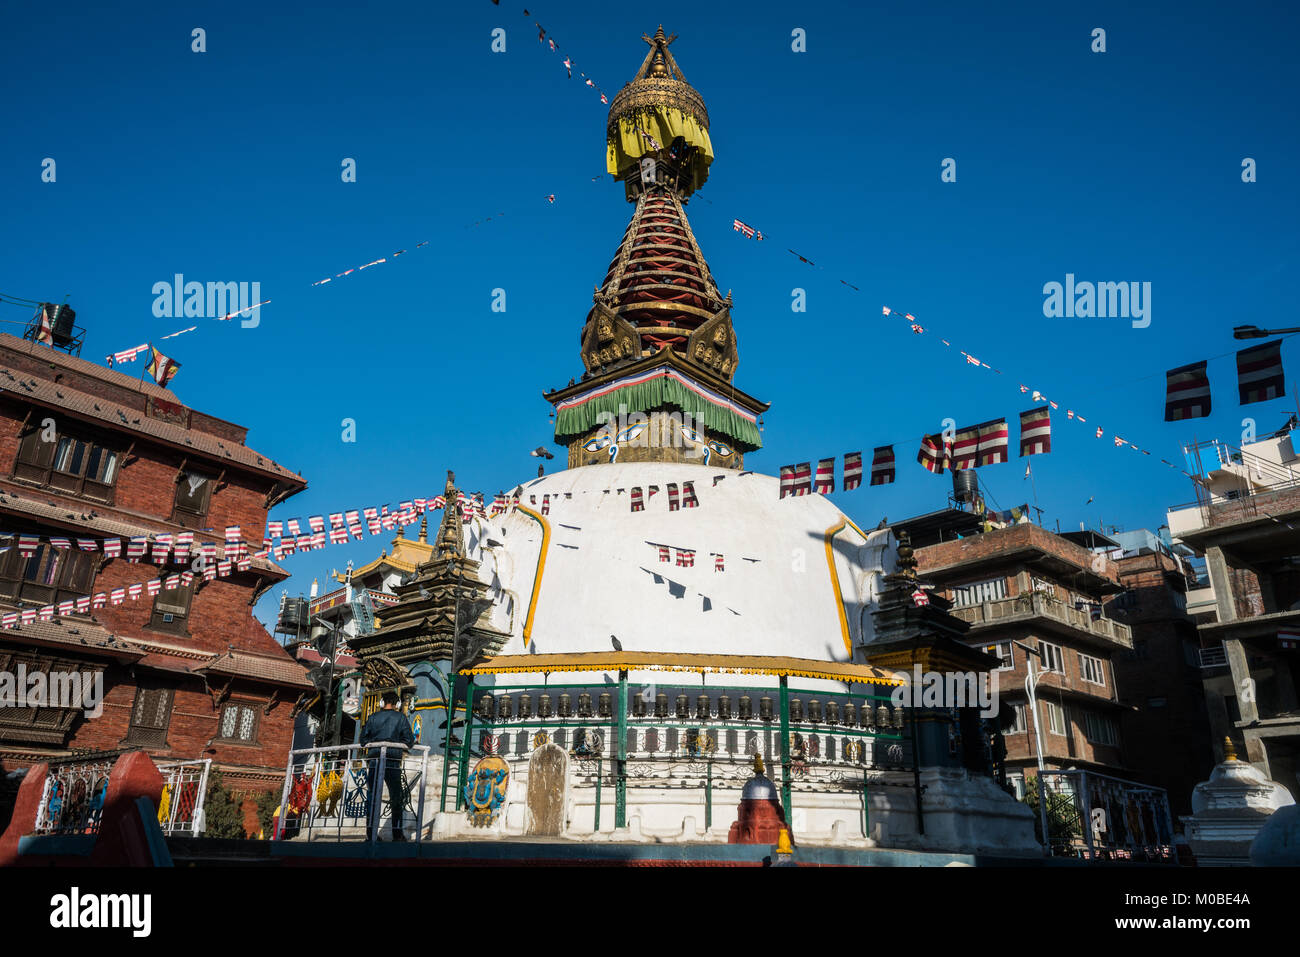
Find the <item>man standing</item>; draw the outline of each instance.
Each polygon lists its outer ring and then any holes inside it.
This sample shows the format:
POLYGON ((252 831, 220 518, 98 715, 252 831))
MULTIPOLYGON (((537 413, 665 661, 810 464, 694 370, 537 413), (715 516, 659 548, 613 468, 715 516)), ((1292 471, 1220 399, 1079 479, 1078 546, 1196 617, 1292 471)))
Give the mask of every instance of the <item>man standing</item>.
MULTIPOLYGON (((393 841, 405 841, 402 827, 404 805, 402 763, 406 750, 414 745, 414 736, 408 719, 397 707, 400 698, 394 691, 388 691, 382 695, 382 707, 365 722, 359 739, 362 745, 374 743, 388 744, 383 782, 387 787, 392 815, 393 841)), ((367 841, 374 841, 378 813, 380 748, 372 746, 368 755, 367 841)))

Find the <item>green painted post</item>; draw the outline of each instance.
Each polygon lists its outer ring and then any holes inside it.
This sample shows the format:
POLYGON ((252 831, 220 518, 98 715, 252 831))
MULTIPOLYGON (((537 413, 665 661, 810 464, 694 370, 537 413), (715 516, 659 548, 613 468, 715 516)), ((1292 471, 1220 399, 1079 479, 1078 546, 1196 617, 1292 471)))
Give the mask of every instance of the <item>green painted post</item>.
POLYGON ((594 832, 599 834, 600 828, 601 796, 602 788, 603 766, 603 760, 598 757, 596 763, 597 770, 596 775, 595 810, 594 815, 594 832))
POLYGON ((448 690, 444 698, 446 717, 446 733, 444 743, 442 785, 440 797, 440 813, 446 812, 446 801, 451 755, 450 751, 452 730, 452 719, 454 712, 456 678, 453 674, 448 676, 448 690))
POLYGON ((792 826, 793 818, 791 803, 791 776, 789 742, 790 733, 789 714, 789 698, 788 679, 786 675, 781 675, 780 680, 779 704, 780 708, 780 750, 782 766, 782 802, 788 825, 792 826))
POLYGON ((712 827, 712 807, 711 794, 712 772, 712 759, 706 757, 707 764, 706 788, 705 820, 706 832, 712 827))
POLYGON ((618 709, 616 728, 617 743, 616 780, 615 828, 626 828, 626 756, 628 691, 627 684, 627 671, 620 669, 619 676, 618 709))
POLYGON ((463 797, 463 793, 467 780, 468 766, 474 717, 474 703, 473 699, 475 687, 474 680, 472 676, 468 680, 466 695, 466 718, 464 730, 464 738, 458 770, 458 780, 456 796, 456 810, 460 811, 463 797))

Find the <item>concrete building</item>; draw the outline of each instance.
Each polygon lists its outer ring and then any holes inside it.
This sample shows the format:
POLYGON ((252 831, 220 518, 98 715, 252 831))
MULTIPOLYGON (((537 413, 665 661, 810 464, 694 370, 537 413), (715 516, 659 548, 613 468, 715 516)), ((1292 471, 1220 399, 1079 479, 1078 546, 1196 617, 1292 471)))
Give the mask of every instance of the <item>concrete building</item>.
POLYGON ((971 624, 966 641, 997 656, 1002 663, 995 671, 1000 697, 1015 715, 1006 736, 1008 782, 1023 796, 1025 776, 1037 774, 1036 722, 1041 722, 1044 760, 1048 768, 1076 768, 1129 777, 1121 730, 1126 709, 1117 694, 1113 657, 1132 650, 1131 628, 1105 615, 1105 602, 1122 589, 1117 564, 1110 557, 1028 522, 995 528, 971 511, 949 508, 894 524, 896 534, 908 534, 916 551, 920 577, 953 602, 952 613, 971 624), (1038 686, 1038 716, 1030 712, 1025 684, 1030 655, 1017 642, 1042 652, 1034 667, 1046 671, 1038 686))
POLYGON ((1167 514, 1171 536, 1205 558, 1208 581, 1188 593, 1188 610, 1198 620, 1199 650, 1216 760, 1224 759, 1222 741, 1229 736, 1241 756, 1270 778, 1294 792, 1300 767, 1300 705, 1297 701, 1297 679, 1300 674, 1300 460, 1294 448, 1294 418, 1282 430, 1259 441, 1237 447, 1215 440, 1187 449, 1200 473, 1194 503, 1172 507, 1167 514))

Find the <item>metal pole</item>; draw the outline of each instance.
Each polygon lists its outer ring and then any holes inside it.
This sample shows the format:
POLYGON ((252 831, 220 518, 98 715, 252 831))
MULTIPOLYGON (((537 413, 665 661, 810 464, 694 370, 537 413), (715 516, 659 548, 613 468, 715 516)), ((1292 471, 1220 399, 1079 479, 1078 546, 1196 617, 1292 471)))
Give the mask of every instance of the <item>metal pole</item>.
POLYGON ((617 748, 616 773, 615 828, 626 828, 626 765, 627 713, 628 703, 627 670, 619 670, 618 713, 616 724, 617 748))
POLYGON ((912 752, 917 825, 919 835, 925 835, 924 820, 922 802, 922 787, 920 779, 917 709, 910 705, 903 714, 910 725, 912 752))
POLYGON ((462 746, 458 769, 456 800, 456 810, 460 811, 467 776, 474 717, 473 699, 475 687, 474 679, 471 675, 467 683, 466 704, 466 719, 464 731, 465 736, 462 746))
POLYGON ((446 718, 443 763, 442 784, 440 794, 440 813, 446 812, 446 795, 449 778, 449 770, 452 724, 454 709, 456 681, 455 673, 449 673, 447 677, 447 691, 444 696, 444 702, 446 718))
POLYGON ((378 840, 378 825, 381 814, 381 800, 384 784, 384 775, 386 767, 387 745, 381 747, 373 785, 369 794, 370 808, 368 834, 368 840, 372 842, 378 840))
POLYGON ((427 787, 427 769, 429 750, 426 746, 423 752, 420 779, 420 788, 417 817, 417 828, 416 841, 421 842, 423 833, 423 818, 425 803, 425 794, 427 787))
POLYGON ((1085 834, 1088 855, 1088 859, 1092 861, 1096 859, 1096 851, 1094 847, 1092 823, 1091 818, 1091 805, 1089 792, 1087 772, 1083 772, 1080 777, 1080 787, 1084 813, 1083 825, 1085 834))
MULTIPOLYGON (((294 756, 297 752, 291 751, 286 769, 285 780, 282 791, 279 817, 277 823, 274 840, 281 840, 288 811, 287 806, 287 800, 291 783, 294 760, 294 756)), ((200 798, 206 804, 205 793, 201 791, 200 798)), ((204 787, 206 784, 206 771, 204 777, 204 787)))
POLYGON ((594 820, 594 832, 598 834, 600 830, 600 822, 601 800, 603 769, 603 759, 597 756, 596 763, 596 778, 595 797, 594 820))
POLYGON ((781 675, 779 694, 780 718, 780 753, 782 765, 782 801, 789 826, 793 828, 793 810, 791 806, 792 797, 789 740, 790 733, 788 680, 786 675, 781 675))
POLYGON ((1037 708, 1036 688, 1039 674, 1035 669, 1033 658, 1028 658, 1028 673, 1025 680, 1025 684, 1030 703, 1034 723, 1038 773, 1038 789, 1040 808, 1040 814, 1045 856, 1051 857, 1051 843, 1048 829, 1046 768, 1043 753, 1042 727, 1041 716, 1037 708))

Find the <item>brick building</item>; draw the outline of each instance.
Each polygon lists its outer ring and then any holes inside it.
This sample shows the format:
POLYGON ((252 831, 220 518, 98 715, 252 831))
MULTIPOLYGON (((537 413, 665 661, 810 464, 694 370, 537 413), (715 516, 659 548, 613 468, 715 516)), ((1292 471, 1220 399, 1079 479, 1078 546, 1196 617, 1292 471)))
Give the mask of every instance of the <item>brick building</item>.
POLYGON ((1224 736, 1232 739, 1239 754, 1292 793, 1300 792, 1300 457, 1295 450, 1294 419, 1279 432, 1239 448, 1214 440, 1189 449, 1189 455, 1201 463, 1196 502, 1168 510, 1170 533, 1205 559, 1208 580, 1187 597, 1198 624, 1203 681, 1216 760, 1222 760, 1224 736))
POLYGON ((1187 609, 1187 590, 1198 586, 1196 568, 1178 546, 1172 546, 1147 529, 1115 534, 1113 555, 1125 591, 1106 604, 1106 615, 1130 627, 1133 649, 1115 654, 1113 663, 1121 702, 1132 708, 1124 713, 1121 727, 1125 756, 1140 780, 1166 789, 1174 816, 1191 814, 1191 795, 1195 786, 1208 778, 1215 762, 1211 742, 1209 718, 1202 686, 1197 627, 1187 609))
POLYGON ((1028 668, 1027 653, 1016 641, 1043 651, 1047 672, 1037 685, 1045 764, 1050 768, 1079 768, 1113 774, 1126 771, 1121 738, 1122 706, 1117 696, 1112 657, 1131 648, 1129 627, 1104 617, 1103 602, 1121 589, 1115 562, 1064 537, 1027 522, 988 530, 982 518, 961 509, 949 508, 894 524, 895 533, 908 533, 916 550, 920 577, 955 604, 951 613, 971 623, 966 641, 998 656, 1003 664, 995 670, 1000 697, 1015 713, 1015 722, 1006 735, 1008 779, 1022 795, 1025 775, 1036 775, 1035 715, 1030 712, 1024 682, 1028 668))
MULTIPOLYGON (((169 390, 24 339, 0 334, 0 548, 0 613, 51 605, 189 570, 190 562, 168 564, 151 550, 137 562, 104 553, 102 540, 193 531, 196 543, 216 542, 223 559, 225 526, 239 525, 244 539, 260 547, 268 508, 305 488, 305 480, 244 445, 247 429, 187 407, 169 390), (78 538, 100 543, 93 552, 76 547, 78 538), (38 545, 19 547, 19 536, 39 536, 38 545), (74 547, 55 547, 50 537, 72 539, 74 547)), ((0 672, 60 671, 103 676, 103 714, 92 719, 79 709, 17 707, 0 709, 0 765, 6 772, 77 751, 145 750, 159 759, 211 758, 235 792, 270 788, 281 779, 293 728, 289 710, 307 683, 303 671, 251 614, 255 600, 288 573, 265 558, 253 557, 247 568, 209 579, 195 574, 193 583, 78 613, 21 623, 0 631, 0 672)))

